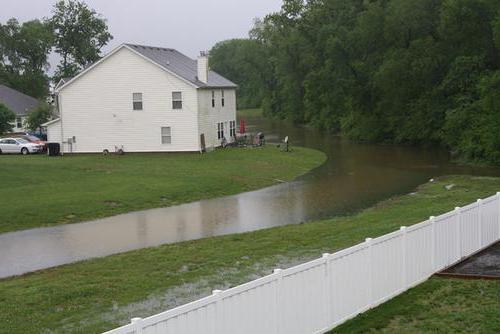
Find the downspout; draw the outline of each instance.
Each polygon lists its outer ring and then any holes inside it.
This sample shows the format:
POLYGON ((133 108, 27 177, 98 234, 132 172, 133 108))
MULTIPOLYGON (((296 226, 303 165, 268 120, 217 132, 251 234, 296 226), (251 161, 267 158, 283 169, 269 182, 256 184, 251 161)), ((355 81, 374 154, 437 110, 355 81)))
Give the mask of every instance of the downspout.
POLYGON ((59 93, 57 93, 57 99, 59 111, 60 124, 61 132, 61 154, 64 155, 64 140, 63 121, 63 117, 62 108, 61 97, 59 93))
POLYGON ((201 152, 202 155, 203 151, 201 144, 201 136, 202 132, 200 118, 201 118, 200 107, 200 92, 198 88, 196 88, 196 93, 197 101, 196 105, 197 107, 196 114, 197 130, 198 128, 197 135, 198 147, 200 154, 201 152))

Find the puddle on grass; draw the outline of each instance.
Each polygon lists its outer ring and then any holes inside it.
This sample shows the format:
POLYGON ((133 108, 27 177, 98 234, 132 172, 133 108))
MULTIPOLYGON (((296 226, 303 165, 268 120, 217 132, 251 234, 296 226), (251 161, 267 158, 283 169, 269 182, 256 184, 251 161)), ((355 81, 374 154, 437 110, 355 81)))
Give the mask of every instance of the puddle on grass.
POLYGON ((500 280, 500 242, 497 242, 496 244, 471 257, 444 271, 445 274, 456 274, 470 276, 481 276, 498 277, 500 280))
MULTIPOLYGON (((78 332, 86 328, 97 324, 108 323, 116 324, 112 327, 122 326, 130 323, 130 319, 137 317, 145 318, 188 303, 210 295, 214 289, 224 290, 262 277, 271 274, 275 268, 280 268, 285 269, 311 260, 317 258, 317 256, 304 256, 289 258, 282 256, 271 257, 262 262, 255 263, 249 266, 239 266, 239 262, 236 262, 234 267, 221 269, 218 273, 210 276, 203 277, 196 281, 186 283, 172 287, 160 293, 153 294, 140 301, 124 305, 118 305, 115 301, 111 308, 97 317, 75 322, 68 319, 62 321, 65 323, 53 331, 46 331, 46 333, 65 333, 78 332)), ((245 260, 244 256, 241 260, 245 260)))

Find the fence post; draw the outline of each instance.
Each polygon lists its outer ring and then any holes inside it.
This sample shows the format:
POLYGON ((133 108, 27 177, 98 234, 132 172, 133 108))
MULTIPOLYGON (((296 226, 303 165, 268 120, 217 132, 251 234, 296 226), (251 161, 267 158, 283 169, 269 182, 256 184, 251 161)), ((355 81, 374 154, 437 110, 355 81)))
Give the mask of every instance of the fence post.
POLYGON ((457 254, 457 258, 459 261, 462 257, 462 243, 461 222, 461 208, 459 207, 455 207, 456 219, 456 230, 457 248, 456 250, 457 254))
POLYGON ((408 287, 407 284, 407 228, 406 226, 402 226, 401 225, 400 230, 402 237, 402 243, 401 241, 402 249, 402 278, 402 284, 404 290, 408 287))
POLYGON ((134 333, 137 334, 141 334, 143 333, 143 329, 142 322, 143 319, 139 317, 136 317, 131 319, 131 323, 134 324, 134 333))
POLYGON ((332 306, 331 293, 330 270, 330 254, 328 253, 323 253, 322 256, 325 265, 324 290, 326 295, 325 302, 326 302, 325 309, 326 314, 325 315, 325 326, 323 327, 327 327, 332 323, 331 318, 331 314, 332 314, 331 310, 332 306))
POLYGON ((282 294, 282 287, 283 273, 282 269, 276 269, 272 272, 277 276, 276 279, 276 297, 275 295, 276 301, 275 299, 276 307, 276 334, 280 334, 282 331, 282 326, 281 322, 282 318, 281 314, 282 314, 281 310, 282 306, 281 304, 282 294))
POLYGON ((211 295, 214 295, 215 299, 215 333, 220 334, 218 333, 222 334, 223 332, 223 324, 224 326, 223 319, 223 312, 221 303, 222 299, 222 290, 213 290, 211 295))
POLYGON ((435 218, 434 216, 430 216, 429 221, 431 225, 431 234, 432 232, 431 239, 431 261, 432 271, 431 275, 435 273, 436 269, 436 233, 435 222, 435 218))
POLYGON ((368 291, 369 299, 369 309, 370 307, 371 309, 374 304, 373 289, 373 272, 372 274, 373 268, 373 264, 372 257, 373 259, 372 250, 372 238, 367 238, 366 237, 365 242, 367 246, 367 257, 368 279, 368 287, 369 293, 368 291))
POLYGON ((478 230, 479 238, 478 236, 479 242, 479 247, 477 250, 481 249, 483 246, 482 229, 483 231, 482 224, 482 199, 478 199, 477 201, 478 211, 478 230))

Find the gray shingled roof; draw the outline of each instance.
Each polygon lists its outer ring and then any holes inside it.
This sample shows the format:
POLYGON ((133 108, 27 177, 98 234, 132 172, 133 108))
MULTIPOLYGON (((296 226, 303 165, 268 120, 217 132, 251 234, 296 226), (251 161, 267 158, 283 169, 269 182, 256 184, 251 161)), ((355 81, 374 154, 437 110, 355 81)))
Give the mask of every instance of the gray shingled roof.
POLYGON ((30 96, 24 94, 18 91, 8 87, 0 84, 0 103, 5 105, 18 116, 23 116, 29 114, 34 109, 38 106, 39 102, 38 100, 30 96))
POLYGON ((181 53, 173 49, 140 45, 130 44, 126 44, 126 45, 152 61, 156 63, 164 68, 169 70, 200 88, 216 87, 223 88, 223 87, 232 88, 237 86, 236 84, 213 71, 209 71, 208 83, 206 84, 198 80, 197 75, 197 61, 192 59, 181 53))

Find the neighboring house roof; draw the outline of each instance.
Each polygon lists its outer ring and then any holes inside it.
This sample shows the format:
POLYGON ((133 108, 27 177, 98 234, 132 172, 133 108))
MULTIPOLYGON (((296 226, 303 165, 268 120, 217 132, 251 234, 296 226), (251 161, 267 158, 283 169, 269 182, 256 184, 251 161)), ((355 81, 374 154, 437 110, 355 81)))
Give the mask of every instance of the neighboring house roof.
POLYGON ((197 75, 197 61, 192 59, 181 53, 173 49, 131 44, 122 44, 109 53, 100 60, 87 68, 73 78, 64 78, 57 84, 56 88, 57 92, 77 79, 122 48, 125 47, 153 63, 169 73, 171 73, 189 83, 197 88, 237 88, 236 84, 213 71, 209 71, 208 83, 204 83, 198 80, 197 75))
POLYGON ((5 105, 18 116, 24 116, 28 114, 32 111, 38 106, 39 102, 38 100, 32 97, 22 93, 9 87, 0 84, 0 103, 5 105))

